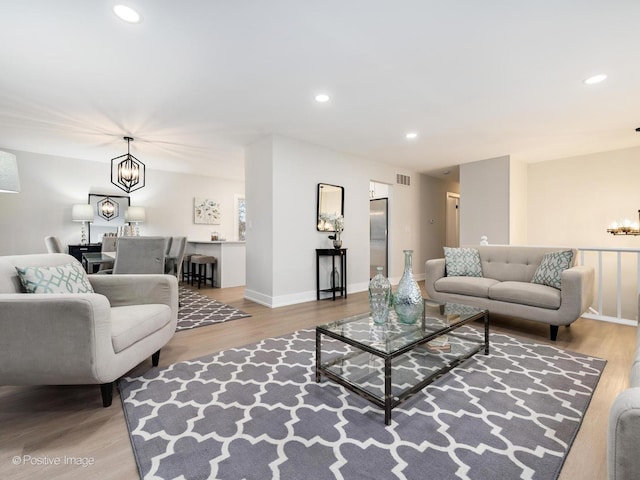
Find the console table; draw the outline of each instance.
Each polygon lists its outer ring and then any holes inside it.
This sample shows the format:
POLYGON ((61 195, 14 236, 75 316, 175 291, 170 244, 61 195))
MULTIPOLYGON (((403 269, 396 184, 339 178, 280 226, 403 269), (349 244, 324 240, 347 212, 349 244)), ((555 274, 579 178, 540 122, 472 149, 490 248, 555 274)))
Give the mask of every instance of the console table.
POLYGON ((335 301, 337 293, 345 298, 347 297, 347 251, 346 247, 341 249, 316 249, 316 269, 317 291, 317 300, 320 300, 321 292, 325 292, 333 294, 331 298, 335 301), (320 258, 324 256, 331 256, 331 276, 336 268, 336 258, 338 259, 340 268, 339 275, 340 275, 340 279, 339 285, 332 285, 333 281, 330 282, 329 288, 325 289, 321 289, 320 284, 320 258))

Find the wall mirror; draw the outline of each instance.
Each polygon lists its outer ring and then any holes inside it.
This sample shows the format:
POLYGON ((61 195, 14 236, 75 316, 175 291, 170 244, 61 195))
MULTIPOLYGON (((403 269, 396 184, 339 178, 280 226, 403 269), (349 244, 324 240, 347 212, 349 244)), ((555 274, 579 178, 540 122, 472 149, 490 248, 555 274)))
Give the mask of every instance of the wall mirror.
POLYGON ((325 232, 334 232, 335 228, 334 221, 336 217, 344 215, 344 187, 329 184, 319 183, 317 187, 317 230, 325 232))
POLYGON ((119 226, 125 225, 125 213, 130 204, 130 197, 123 196, 88 194, 89 204, 93 207, 94 213, 94 218, 93 222, 89 224, 89 243, 93 244, 97 243, 101 243, 103 235, 107 233, 115 234, 119 226))

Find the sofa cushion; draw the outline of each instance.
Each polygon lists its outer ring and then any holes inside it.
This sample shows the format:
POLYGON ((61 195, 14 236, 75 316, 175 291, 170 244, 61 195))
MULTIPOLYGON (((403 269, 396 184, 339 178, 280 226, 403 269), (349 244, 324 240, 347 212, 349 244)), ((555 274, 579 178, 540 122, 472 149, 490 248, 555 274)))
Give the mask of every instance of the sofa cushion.
POLYGON ((533 283, 545 285, 559 289, 561 288, 561 275, 563 271, 567 269, 572 265, 573 257, 573 251, 570 250, 554 252, 545 254, 531 281, 533 283))
POLYGON ((58 266, 41 266, 15 267, 21 282, 27 293, 93 293, 94 291, 90 283, 86 273, 80 264, 76 262, 58 266))
POLYGON ((536 284, 525 282, 506 281, 497 283, 489 288, 488 295, 489 299, 513 303, 521 304, 550 309, 559 309, 561 304, 561 294, 560 290, 544 285, 536 284))
POLYGON ((451 277, 447 276, 439 279, 433 284, 437 292, 450 293, 488 298, 489 287, 499 283, 497 280, 481 277, 473 277, 465 276, 451 277))
POLYGON ((112 337, 112 344, 115 352, 118 353, 129 347, 138 341, 147 337, 169 323, 171 318, 171 310, 169 306, 164 304, 145 304, 139 305, 111 307, 112 337))
POLYGON ((482 277, 482 269, 479 252, 474 248, 460 248, 444 247, 446 275, 449 276, 465 276, 482 277))

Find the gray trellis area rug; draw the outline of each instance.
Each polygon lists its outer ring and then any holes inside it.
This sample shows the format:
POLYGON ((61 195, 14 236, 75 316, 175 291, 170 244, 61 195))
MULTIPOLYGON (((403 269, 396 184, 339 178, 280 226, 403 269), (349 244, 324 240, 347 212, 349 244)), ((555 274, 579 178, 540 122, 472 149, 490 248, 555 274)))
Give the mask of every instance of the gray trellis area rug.
MULTIPOLYGON (((474 356, 393 410, 391 426, 385 426, 383 411, 361 397, 325 379, 315 383, 315 330, 302 330, 285 337, 267 339, 259 343, 152 370, 139 377, 122 379, 119 384, 127 424, 140 474, 143 479, 296 480, 373 479, 556 479, 575 437, 606 362, 599 359, 545 345, 532 344, 503 334, 491 334, 491 354, 474 356)), ((479 329, 469 325, 467 334, 481 336, 479 329)))
POLYGON ((176 331, 185 330, 217 323, 225 322, 241 318, 252 316, 232 306, 220 302, 183 287, 179 287, 179 298, 180 306, 178 314, 178 322, 176 331))

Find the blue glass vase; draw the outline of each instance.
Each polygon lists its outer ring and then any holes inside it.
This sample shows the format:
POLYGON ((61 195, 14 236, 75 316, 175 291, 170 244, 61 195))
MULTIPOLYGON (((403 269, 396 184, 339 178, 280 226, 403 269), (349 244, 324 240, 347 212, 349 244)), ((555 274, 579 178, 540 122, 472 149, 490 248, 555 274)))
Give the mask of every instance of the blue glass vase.
POLYGON ((393 299, 393 306, 400 322, 407 324, 413 324, 421 318, 424 306, 421 290, 414 278, 412 270, 412 250, 404 250, 405 258, 405 263, 404 272, 395 292, 393 299))

